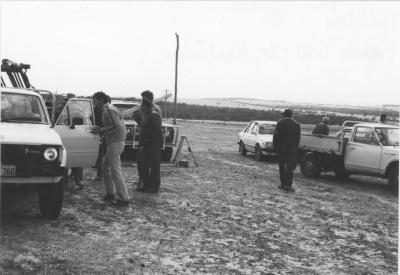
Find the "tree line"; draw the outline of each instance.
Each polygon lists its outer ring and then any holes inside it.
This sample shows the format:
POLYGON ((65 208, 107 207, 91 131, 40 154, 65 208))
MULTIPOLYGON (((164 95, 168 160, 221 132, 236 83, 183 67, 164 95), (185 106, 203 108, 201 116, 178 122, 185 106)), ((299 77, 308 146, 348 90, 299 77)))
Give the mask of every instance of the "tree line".
MULTIPOLYGON (((177 119, 209 120, 232 121, 245 122, 253 120, 265 120, 278 121, 282 116, 281 111, 273 110, 258 110, 246 108, 239 108, 219 107, 203 105, 195 105, 183 103, 177 103, 177 119)), ((300 124, 316 124, 320 122, 325 115, 321 115, 310 113, 297 113, 295 110, 293 116, 300 124)), ((362 119, 352 116, 344 116, 328 115, 330 119, 329 124, 334 125, 342 125, 344 121, 348 120, 365 121, 369 121, 366 119, 362 119)), ((173 117, 174 105, 168 102, 167 105, 167 118, 173 117)), ((159 105, 164 116, 165 113, 165 105, 160 103, 159 105)))
MULTIPOLYGON (((243 122, 254 120, 265 120, 278 121, 281 117, 281 111, 272 109, 270 110, 259 110, 247 108, 236 108, 189 104, 183 103, 177 103, 177 118, 182 119, 232 121, 243 122)), ((349 115, 345 116, 341 115, 336 115, 332 113, 324 114, 324 115, 306 111, 296 112, 296 109, 304 110, 307 108, 303 106, 293 107, 294 111, 293 117, 300 123, 303 124, 316 124, 320 122, 324 116, 329 116, 329 125, 342 125, 344 121, 348 120, 363 121, 371 121, 366 118, 361 119, 355 116, 349 115)), ((380 114, 378 110, 361 110, 363 111, 345 108, 327 108, 321 111, 332 111, 334 110, 341 113, 360 113, 364 115, 374 115, 378 116, 380 114)), ((173 118, 174 104, 168 101, 166 107, 167 111, 166 118, 173 118)), ((135 97, 129 97, 127 98, 112 98, 114 99, 130 101, 140 101, 140 99, 135 97)), ((384 111, 388 116, 399 117, 399 112, 397 111, 384 111)), ((163 116, 165 115, 165 103, 160 101, 157 105, 161 108, 163 116)), ((276 108, 282 107, 282 109, 287 106, 276 106, 276 108)))

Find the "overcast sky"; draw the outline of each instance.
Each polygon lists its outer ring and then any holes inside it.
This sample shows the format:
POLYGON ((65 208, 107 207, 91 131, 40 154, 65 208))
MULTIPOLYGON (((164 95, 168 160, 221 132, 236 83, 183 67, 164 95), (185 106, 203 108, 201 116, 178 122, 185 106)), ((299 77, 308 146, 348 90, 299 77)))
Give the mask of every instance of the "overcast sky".
POLYGON ((282 2, 78 2, 1 2, 1 57, 31 64, 30 77, 34 86, 60 92, 73 92, 79 95, 89 95, 98 90, 104 90, 112 96, 139 96, 141 91, 149 89, 160 97, 165 89, 174 90, 175 49, 176 45, 175 32, 180 35, 178 98, 239 97, 319 103, 364 105, 399 104, 400 80, 400 2, 333 2, 327 1, 313 2, 286 1, 282 2))

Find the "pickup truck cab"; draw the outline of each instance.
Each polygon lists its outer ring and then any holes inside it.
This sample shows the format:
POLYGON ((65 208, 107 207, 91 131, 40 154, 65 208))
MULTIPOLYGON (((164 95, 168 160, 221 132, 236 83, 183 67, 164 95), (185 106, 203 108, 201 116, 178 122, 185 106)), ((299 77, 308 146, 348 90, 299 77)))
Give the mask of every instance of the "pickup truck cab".
POLYGON ((275 132, 276 124, 278 122, 272 121, 250 121, 246 126, 238 135, 239 154, 245 155, 249 152, 254 153, 257 160, 262 160, 263 156, 270 155, 275 155, 276 153, 273 148, 273 136, 275 132))
POLYGON ((61 116, 56 123, 52 123, 47 110, 43 96, 36 90, 31 89, 11 88, 1 87, 1 115, 0 132, 1 154, 1 186, 4 191, 26 187, 39 192, 39 208, 44 217, 54 219, 58 217, 62 208, 67 167, 91 167, 95 162, 98 150, 99 137, 88 132, 93 124, 93 109, 90 100, 80 99, 73 99, 67 102, 61 116))
POLYGON ((301 160, 301 170, 304 176, 309 177, 317 177, 323 171, 333 171, 339 176, 347 176, 351 174, 360 174, 374 176, 388 179, 389 184, 396 188, 398 187, 399 164, 399 127, 378 123, 360 123, 353 126, 350 136, 347 138, 343 135, 338 137, 302 134, 300 141, 299 152, 301 160))

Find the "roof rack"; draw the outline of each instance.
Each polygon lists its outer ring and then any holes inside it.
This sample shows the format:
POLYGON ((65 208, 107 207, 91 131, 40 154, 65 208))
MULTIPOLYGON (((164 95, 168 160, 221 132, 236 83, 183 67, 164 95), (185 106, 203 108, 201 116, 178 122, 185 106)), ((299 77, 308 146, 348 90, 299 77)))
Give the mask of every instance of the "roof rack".
POLYGON ((1 68, 1 72, 5 72, 5 74, 1 74, 1 87, 7 87, 6 80, 2 77, 8 76, 8 78, 13 88, 27 88, 34 89, 34 88, 30 83, 28 77, 26 73, 29 68, 30 70, 30 66, 29 64, 17 63, 12 61, 8 59, 2 59, 1 68))

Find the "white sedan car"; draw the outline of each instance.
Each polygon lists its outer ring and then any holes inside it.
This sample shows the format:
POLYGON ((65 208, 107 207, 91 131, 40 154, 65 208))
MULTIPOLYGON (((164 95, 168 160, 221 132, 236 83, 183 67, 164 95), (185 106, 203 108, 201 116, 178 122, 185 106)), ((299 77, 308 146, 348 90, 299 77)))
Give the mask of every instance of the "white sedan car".
POLYGON ((276 155, 273 148, 273 136, 275 132, 276 125, 276 121, 251 121, 238 135, 239 152, 243 155, 245 155, 249 152, 254 153, 257 160, 261 160, 264 155, 276 155))

